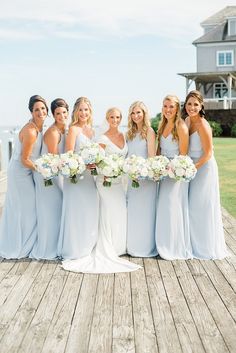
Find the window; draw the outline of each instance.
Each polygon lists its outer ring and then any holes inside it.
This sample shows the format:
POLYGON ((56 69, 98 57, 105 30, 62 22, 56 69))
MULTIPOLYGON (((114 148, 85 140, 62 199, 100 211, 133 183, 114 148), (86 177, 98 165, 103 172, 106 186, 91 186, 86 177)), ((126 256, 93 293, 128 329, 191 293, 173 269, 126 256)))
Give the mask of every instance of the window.
POLYGON ((236 35, 236 18, 231 18, 233 19, 229 19, 228 22, 228 34, 229 36, 236 35))
POLYGON ((230 51, 217 51, 217 66, 233 66, 234 64, 234 55, 233 50, 228 50, 230 51))
POLYGON ((227 97, 228 91, 226 84, 222 83, 215 83, 214 86, 214 98, 222 98, 227 97))

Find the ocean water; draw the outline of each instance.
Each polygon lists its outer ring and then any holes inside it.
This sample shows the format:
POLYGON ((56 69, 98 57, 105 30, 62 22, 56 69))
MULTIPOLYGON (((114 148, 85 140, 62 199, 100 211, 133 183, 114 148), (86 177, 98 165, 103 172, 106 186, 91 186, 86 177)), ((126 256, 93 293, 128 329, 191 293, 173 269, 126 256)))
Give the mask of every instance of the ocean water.
MULTIPOLYGON (((0 171, 2 170, 6 170, 7 168, 10 156, 9 153, 9 143, 11 142, 14 148, 14 142, 15 138, 17 138, 19 130, 20 130, 20 126, 0 126, 0 171)), ((126 124, 120 127, 120 131, 125 132, 127 128, 126 124)), ((95 131, 95 135, 99 130, 99 126, 94 126, 95 131)), ((46 126, 45 129, 47 128, 46 126)))

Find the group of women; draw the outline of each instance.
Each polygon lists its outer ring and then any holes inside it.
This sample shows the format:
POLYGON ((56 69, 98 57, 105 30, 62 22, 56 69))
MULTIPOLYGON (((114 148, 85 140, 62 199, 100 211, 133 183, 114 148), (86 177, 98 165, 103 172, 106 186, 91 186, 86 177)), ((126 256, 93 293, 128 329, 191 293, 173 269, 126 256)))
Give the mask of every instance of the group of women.
POLYGON ((8 169, 8 188, 0 227, 0 256, 5 258, 62 259, 62 267, 66 270, 89 273, 102 273, 127 272, 137 270, 139 266, 119 256, 126 254, 137 257, 152 257, 157 255, 166 260, 197 258, 204 259, 220 259, 227 256, 221 216, 217 165, 213 154, 212 131, 205 117, 202 95, 197 91, 192 91, 187 95, 182 112, 185 120, 181 117, 180 102, 176 96, 168 95, 163 100, 162 115, 157 134, 152 130, 147 108, 143 102, 137 101, 130 106, 128 116, 128 129, 125 135, 118 130, 123 116, 118 108, 111 108, 107 111, 103 131, 95 138, 92 126, 92 109, 90 101, 85 97, 78 98, 74 105, 71 121, 67 135, 66 130, 69 112, 68 104, 62 99, 55 99, 51 104, 51 110, 55 121, 43 135, 43 123, 48 114, 47 102, 39 95, 32 96, 29 101, 29 108, 32 118, 20 131, 8 169), (42 154, 47 152, 57 154, 71 150, 78 153, 82 144, 95 139, 108 155, 115 154, 126 157, 134 154, 146 158, 161 154, 171 159, 176 155, 189 155, 194 161, 197 171, 195 178, 189 183, 174 180, 167 177, 158 183, 150 180, 141 180, 139 189, 135 189, 123 178, 117 178, 109 189, 103 186, 103 175, 94 177, 89 170, 95 166, 90 164, 84 173, 84 177, 73 185, 68 178, 63 180, 60 176, 53 180, 53 185, 45 188, 42 176, 36 171, 34 161, 42 154))

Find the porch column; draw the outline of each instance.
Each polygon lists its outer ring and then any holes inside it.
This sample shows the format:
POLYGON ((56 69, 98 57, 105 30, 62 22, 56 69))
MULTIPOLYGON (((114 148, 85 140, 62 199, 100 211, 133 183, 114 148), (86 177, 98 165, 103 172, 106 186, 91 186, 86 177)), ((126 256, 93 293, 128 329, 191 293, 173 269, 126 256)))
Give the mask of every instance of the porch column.
POLYGON ((228 93, 229 109, 231 109, 232 105, 232 98, 231 100, 232 96, 232 79, 231 75, 228 75, 227 79, 228 93))
POLYGON ((189 80, 187 76, 186 78, 186 97, 188 94, 189 84, 189 80))

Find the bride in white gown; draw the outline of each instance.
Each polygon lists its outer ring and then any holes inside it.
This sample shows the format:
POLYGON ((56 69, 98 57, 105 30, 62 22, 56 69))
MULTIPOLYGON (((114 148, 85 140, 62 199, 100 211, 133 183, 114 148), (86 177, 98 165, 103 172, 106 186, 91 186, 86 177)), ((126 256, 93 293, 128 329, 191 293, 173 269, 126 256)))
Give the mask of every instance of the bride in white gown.
MULTIPOLYGON (((126 226, 127 222, 126 199, 125 191, 121 179, 115 180, 110 187, 103 187, 103 175, 98 175, 96 182, 100 199, 99 204, 100 210, 98 239, 97 243, 91 254, 82 258, 73 260, 63 260, 62 267, 66 270, 77 272, 90 273, 105 273, 128 272, 136 270, 141 267, 118 256, 126 253, 126 226)), ((106 117, 108 130, 99 137, 97 142, 104 148, 107 155, 114 154, 118 154, 125 157, 127 153, 127 145, 123 134, 118 129, 122 116, 120 110, 116 108, 112 108, 107 111, 106 117)))

